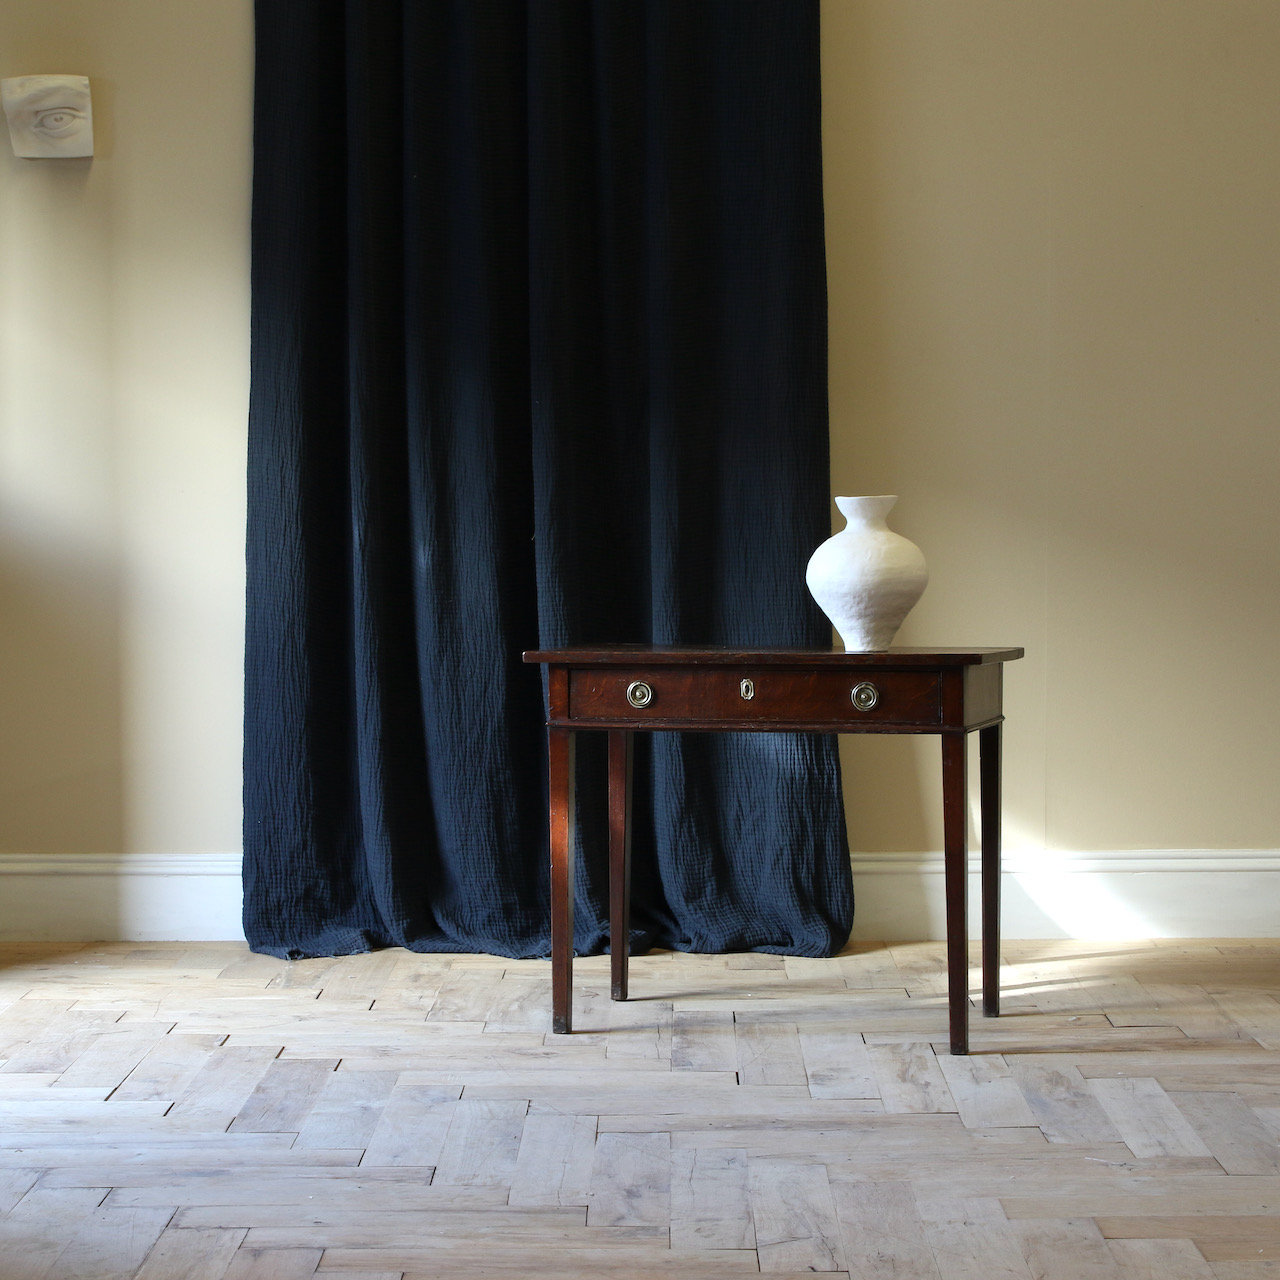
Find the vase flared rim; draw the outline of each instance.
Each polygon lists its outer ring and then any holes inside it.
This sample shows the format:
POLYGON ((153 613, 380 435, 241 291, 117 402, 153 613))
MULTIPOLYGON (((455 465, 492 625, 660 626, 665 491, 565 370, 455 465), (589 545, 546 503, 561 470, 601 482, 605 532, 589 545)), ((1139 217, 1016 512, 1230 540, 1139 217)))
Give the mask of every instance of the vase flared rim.
POLYGON ((835 496, 834 501, 839 510, 848 517, 854 514, 864 515, 881 516, 887 515, 898 499, 898 495, 856 495, 854 496, 835 496))

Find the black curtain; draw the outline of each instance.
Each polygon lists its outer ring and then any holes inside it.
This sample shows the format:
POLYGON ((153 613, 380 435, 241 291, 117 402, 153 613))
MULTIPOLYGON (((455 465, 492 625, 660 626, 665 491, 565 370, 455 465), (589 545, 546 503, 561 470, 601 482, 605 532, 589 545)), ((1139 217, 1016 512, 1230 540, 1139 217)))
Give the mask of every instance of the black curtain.
MULTIPOLYGON (((549 952, 544 708, 539 672, 521 663, 523 648, 609 641, 759 645, 828 644, 830 631, 803 586, 805 559, 829 530, 817 0, 257 0, 245 767, 245 930, 253 949, 290 958, 389 946, 534 957, 549 952)), ((634 945, 828 955, 847 939, 852 901, 834 738, 776 735, 637 735, 634 945)), ((585 733, 579 751, 581 852, 575 945, 585 954, 606 946, 602 753, 585 733)))

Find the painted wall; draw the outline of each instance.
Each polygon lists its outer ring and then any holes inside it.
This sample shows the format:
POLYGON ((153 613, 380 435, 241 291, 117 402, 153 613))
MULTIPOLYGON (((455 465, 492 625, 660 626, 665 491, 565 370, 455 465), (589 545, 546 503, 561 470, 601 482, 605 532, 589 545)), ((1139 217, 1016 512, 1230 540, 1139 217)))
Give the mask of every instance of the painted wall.
MULTIPOLYGON (((895 526, 925 550, 933 581, 900 636, 903 644, 1024 644, 1028 657, 1007 670, 1007 848, 1059 857, 1082 851, 1267 849, 1280 845, 1280 662, 1280 358, 1280 6, 1266 0, 829 0, 823 4, 824 142, 829 279, 833 483, 838 493, 899 493, 895 526)), ((939 777, 934 741, 849 740, 848 808, 854 849, 875 852, 937 849, 941 816, 930 802, 939 777)))
POLYGON ((18 160, 0 133, 0 673, 0 850, 30 854, 231 851, 239 848, 244 466, 248 333, 248 211, 252 85, 252 0, 59 0, 58 5, 0 0, 0 75, 65 72, 89 75, 94 98, 97 154, 90 160, 18 160))
MULTIPOLYGON (((1280 6, 1259 0, 825 0, 823 18, 833 463, 837 492, 902 494, 895 525, 925 549, 934 580, 902 636, 904 643, 1024 643, 1029 656, 1008 671, 1008 844, 1015 855, 1161 871, 1170 920, 1220 879, 1184 858, 1175 872, 1149 851, 1232 852, 1280 847, 1279 752, 1269 721, 1280 701, 1277 666, 1280 263, 1280 6)), ((238 849, 252 0, 0 0, 0 75, 73 71, 93 80, 99 148, 93 161, 20 162, 0 146, 0 843, 33 887, 17 917, 50 901, 44 863, 78 875, 76 931, 99 929, 96 904, 127 865, 140 885, 199 858, 231 856, 238 849)), ((935 741, 848 740, 849 804, 864 933, 935 934, 937 821, 935 741)), ((1054 915, 1028 899, 1013 932, 1087 930, 1087 912, 1054 915)), ((119 928, 158 935, 166 912, 141 917, 119 891, 119 928)), ((182 928, 201 933, 198 894, 182 928)))

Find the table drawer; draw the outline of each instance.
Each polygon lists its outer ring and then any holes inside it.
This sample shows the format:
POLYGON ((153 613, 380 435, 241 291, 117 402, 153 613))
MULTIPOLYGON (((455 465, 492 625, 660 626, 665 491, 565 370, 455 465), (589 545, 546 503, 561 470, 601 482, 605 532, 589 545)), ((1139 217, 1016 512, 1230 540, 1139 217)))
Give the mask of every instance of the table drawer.
POLYGON ((806 724, 864 723, 927 726, 942 723, 940 675, 936 671, 817 669, 711 667, 691 668, 661 666, 631 669, 612 666, 569 670, 569 718, 573 721, 648 721, 720 724, 737 721, 748 725, 777 723, 806 724))

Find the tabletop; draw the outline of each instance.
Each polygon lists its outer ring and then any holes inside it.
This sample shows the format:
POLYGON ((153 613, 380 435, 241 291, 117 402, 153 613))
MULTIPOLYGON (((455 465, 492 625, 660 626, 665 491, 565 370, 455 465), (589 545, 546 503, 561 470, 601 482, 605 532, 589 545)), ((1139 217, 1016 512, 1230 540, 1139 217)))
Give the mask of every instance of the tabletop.
POLYGON ((523 655, 524 662, 557 665, 632 665, 636 663, 682 665, 772 665, 896 667, 925 666, 932 667, 971 666, 1012 661, 1024 656, 1024 648, 946 648, 896 647, 882 652, 850 653, 843 650, 793 647, 657 646, 637 644, 607 644, 527 651, 523 655))

